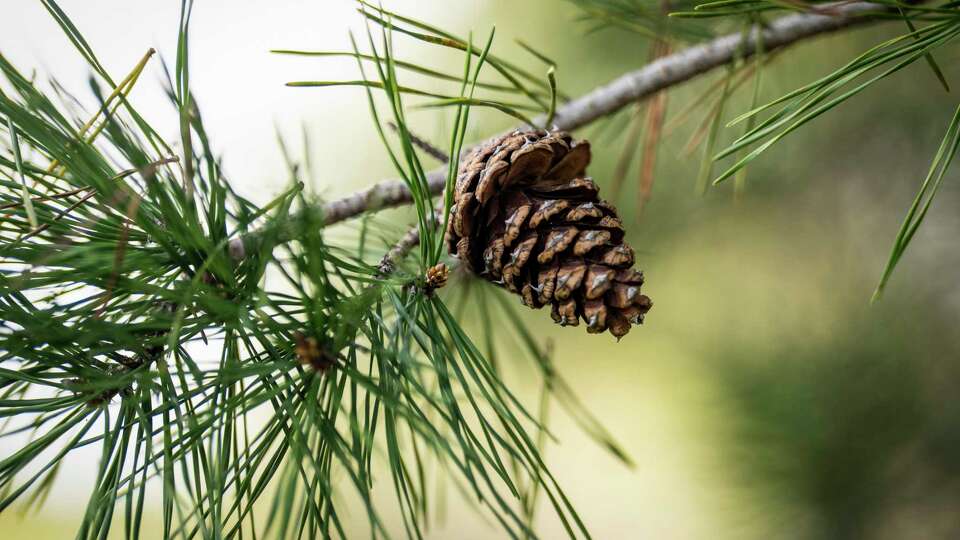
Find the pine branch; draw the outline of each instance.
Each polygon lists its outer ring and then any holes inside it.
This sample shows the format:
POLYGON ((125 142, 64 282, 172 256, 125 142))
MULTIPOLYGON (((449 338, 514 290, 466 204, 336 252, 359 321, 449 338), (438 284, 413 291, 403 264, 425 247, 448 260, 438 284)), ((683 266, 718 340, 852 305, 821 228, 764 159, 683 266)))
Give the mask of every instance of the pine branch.
MULTIPOLYGON (((558 377, 535 337, 504 304, 501 317, 480 308, 488 338, 488 360, 434 291, 445 283, 449 269, 439 260, 446 216, 430 218, 439 193, 457 168, 452 158, 445 170, 424 174, 405 117, 389 33, 397 22, 425 26, 385 12, 382 49, 368 33, 378 80, 362 79, 387 93, 403 152, 387 149, 404 182, 384 182, 340 200, 289 212, 300 191, 299 184, 260 209, 234 194, 221 175, 188 84, 187 28, 192 2, 183 0, 174 87, 169 92, 179 111, 187 172, 165 167, 120 184, 110 181, 115 164, 87 139, 74 143, 73 126, 33 84, 0 58, 0 69, 17 92, 17 100, 0 93, 0 111, 32 146, 70 171, 50 176, 31 162, 15 165, 41 187, 21 197, 15 181, 0 202, 36 203, 39 219, 52 224, 29 242, 9 242, 3 252, 18 266, 0 276, 1 358, 19 363, 3 373, 0 416, 28 418, 24 429, 50 428, 0 464, 0 512, 32 487, 42 500, 65 454, 94 442, 103 446, 103 457, 78 537, 107 536, 120 497, 128 493, 127 530, 139 532, 148 484, 160 484, 164 514, 162 536, 232 536, 259 529, 252 517, 266 493, 278 493, 264 536, 344 537, 334 493, 334 474, 353 487, 359 512, 368 515, 372 537, 388 536, 374 503, 373 461, 382 440, 407 537, 420 538, 430 504, 423 460, 430 455, 479 501, 513 538, 530 538, 534 493, 542 491, 571 537, 589 537, 586 527, 541 458, 545 416, 533 416, 507 386, 497 368, 491 321, 506 320, 541 372, 546 395, 555 396, 589 435, 626 463, 630 461, 558 377), (326 243, 322 228, 364 212, 415 201, 420 222, 387 251, 379 273, 340 247, 326 243), (418 275, 408 282, 385 278, 420 243, 418 275), (193 355, 189 345, 210 335, 223 342, 207 346, 221 355, 217 364, 193 355), (115 196, 137 192, 137 211, 119 212, 115 196), (93 194, 74 206, 64 194, 81 188, 93 194), (246 418, 254 409, 268 412, 249 434, 246 418), (248 236, 229 237, 230 223, 239 234, 258 219, 261 227, 248 236), (230 254, 240 265, 225 265, 222 249, 229 239, 230 254), (102 417, 102 435, 84 437, 102 417), (268 271, 280 280, 276 289, 263 278, 268 271), (273 247, 292 238, 298 241, 274 252, 273 247), (48 459, 53 443, 64 449, 48 459)), ((859 22, 853 16, 886 9, 860 4, 829 4, 846 15, 795 15, 780 19, 758 36, 729 36, 660 60, 545 114, 535 124, 571 130, 752 52, 753 40, 775 48, 859 22)), ((132 125, 112 116, 103 131, 111 154, 123 155, 138 166, 167 151, 158 134, 129 106, 132 125)), ((473 53, 472 40, 458 41, 426 28, 427 33, 466 47, 464 74, 449 155, 459 157, 477 80, 491 46, 473 53)), ((73 41, 98 72, 103 71, 77 31, 52 0, 44 0, 73 41)), ((29 220, 19 205, 2 236, 14 238, 29 220)), ((370 106, 381 138, 383 123, 370 93, 370 106)))
MULTIPOLYGON (((755 29, 746 36, 743 32, 732 33, 663 57, 621 77, 566 104, 558 109, 555 124, 560 129, 571 130, 585 125, 659 91, 685 82, 712 69, 726 65, 736 58, 747 58, 754 54, 757 41, 755 29)), ((773 21, 763 30, 762 39, 766 53, 812 37, 875 21, 870 15, 888 12, 882 5, 867 2, 847 3, 840 2, 832 6, 825 6, 819 13, 826 13, 828 7, 830 15, 809 13, 789 15, 773 21)))
POLYGON ((396 267, 406 256, 415 247, 420 243, 420 232, 418 227, 414 226, 409 229, 388 251, 381 260, 378 266, 379 274, 384 277, 393 273, 396 267))
MULTIPOLYGON (((587 125, 628 105, 650 96, 657 92, 685 82, 731 62, 736 57, 747 58, 755 54, 756 32, 755 28, 748 36, 743 32, 735 32, 663 57, 637 70, 627 73, 605 85, 558 107, 552 127, 564 130, 573 130, 587 125)), ((763 29, 762 40, 766 53, 821 35, 885 19, 876 15, 888 14, 890 10, 882 5, 866 2, 838 2, 821 7, 818 13, 804 13, 785 16, 771 22, 763 29)), ((325 203, 321 209, 324 225, 331 225, 366 212, 404 205, 412 202, 412 195, 406 185, 398 180, 386 180, 345 197, 325 203)), ((254 232, 230 242, 230 254, 236 260, 242 260, 259 239, 260 233, 254 232)), ((446 168, 439 168, 426 173, 431 193, 437 194, 443 191, 447 172, 446 168)), ((284 242, 292 239, 281 233, 277 241, 284 242)), ((534 124, 543 124, 545 117, 534 118, 534 124)))

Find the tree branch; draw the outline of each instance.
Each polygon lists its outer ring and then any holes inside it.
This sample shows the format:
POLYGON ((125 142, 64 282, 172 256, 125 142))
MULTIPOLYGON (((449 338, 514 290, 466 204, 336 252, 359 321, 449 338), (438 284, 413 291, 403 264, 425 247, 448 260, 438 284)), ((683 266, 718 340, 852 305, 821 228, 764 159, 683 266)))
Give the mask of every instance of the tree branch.
MULTIPOLYGON (((757 29, 753 28, 745 42, 742 33, 729 34, 660 58, 638 70, 626 74, 558 108, 555 123, 559 129, 571 130, 584 126, 629 104, 669 87, 682 83, 730 62, 736 57, 747 58, 756 53, 757 29)), ((809 38, 877 20, 873 15, 887 13, 887 7, 867 2, 841 3, 823 5, 817 13, 807 13, 788 15, 772 21, 763 31, 762 38, 765 52, 770 52, 809 38)), ((534 123, 542 122, 544 117, 538 117, 534 123)))
POLYGON ((378 270, 381 277, 386 277, 393 273, 397 265, 404 260, 411 250, 419 244, 420 240, 420 232, 418 227, 414 226, 405 233, 398 242, 393 245, 383 257, 378 266, 378 270))
MULTIPOLYGON (((732 61, 735 57, 748 58, 755 53, 758 29, 754 28, 746 38, 741 32, 726 35, 663 57, 616 79, 557 108, 553 127, 568 131, 581 127, 661 90, 680 84, 732 61)), ((890 11, 884 6, 867 2, 838 2, 821 6, 816 13, 804 13, 788 15, 775 20, 763 29, 762 39, 765 51, 769 52, 810 38, 878 20, 876 16, 890 11)), ((398 180, 387 180, 343 198, 331 201, 321 206, 325 225, 331 225, 366 212, 412 203, 412 195, 404 183, 398 180)), ((231 242, 229 252, 235 260, 243 259, 250 250, 245 248, 256 245, 259 235, 255 232, 231 242)), ((427 179, 432 193, 442 193, 446 180, 447 168, 438 168, 427 173, 427 179)), ((543 125, 546 117, 535 118, 533 123, 543 125)), ((292 239, 281 235, 281 242, 292 239)))

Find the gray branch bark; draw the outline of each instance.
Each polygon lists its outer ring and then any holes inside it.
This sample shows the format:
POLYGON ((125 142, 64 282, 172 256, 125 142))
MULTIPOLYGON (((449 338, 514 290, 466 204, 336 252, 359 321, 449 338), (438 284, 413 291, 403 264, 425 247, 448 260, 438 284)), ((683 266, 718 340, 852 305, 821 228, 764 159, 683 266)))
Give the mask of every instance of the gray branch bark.
MULTIPOLYGON (((581 127, 662 90, 682 83, 729 63, 736 57, 750 58, 756 50, 758 28, 754 28, 747 36, 740 32, 723 36, 663 57, 637 70, 627 73, 616 79, 558 107, 553 127, 569 131, 581 127)), ((824 5, 815 13, 792 14, 775 20, 762 30, 762 41, 765 52, 779 49, 810 38, 878 20, 874 15, 888 13, 884 6, 867 2, 838 3, 824 5)), ((325 225, 331 225, 366 212, 412 203, 412 197, 408 188, 400 180, 387 180, 345 197, 325 203, 322 208, 325 225)), ((237 260, 244 258, 249 248, 255 246, 258 239, 257 232, 234 240, 229 245, 230 255, 237 260)), ((431 191, 435 194, 443 191, 446 177, 446 168, 438 168, 426 174, 431 191)), ((543 125, 545 118, 539 116, 533 122, 543 125)), ((292 239, 281 234, 281 242, 292 239)))

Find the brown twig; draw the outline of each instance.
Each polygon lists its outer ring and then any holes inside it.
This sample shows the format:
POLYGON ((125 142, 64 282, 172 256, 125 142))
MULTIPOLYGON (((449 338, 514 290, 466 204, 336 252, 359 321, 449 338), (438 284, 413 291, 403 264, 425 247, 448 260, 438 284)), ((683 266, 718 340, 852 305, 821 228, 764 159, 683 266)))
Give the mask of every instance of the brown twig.
POLYGON ((122 266, 128 244, 130 229, 130 224, 136 215, 143 199, 137 195, 129 199, 126 215, 127 219, 124 221, 114 258, 113 270, 106 284, 100 305, 95 313, 95 318, 100 318, 107 307, 120 276, 122 266))
MULTIPOLYGON (((447 163, 449 160, 449 156, 442 150, 425 139, 414 134, 408 130, 407 133, 412 143, 426 153, 441 163, 447 163)), ((388 126, 396 132, 398 128, 396 124, 392 122, 387 122, 388 126)))
POLYGON ((646 101, 641 101, 636 104, 630 124, 629 130, 624 138, 624 147, 617 162, 614 172, 611 189, 612 196, 612 200, 617 201, 630 168, 634 160, 636 152, 640 145, 638 143, 641 136, 644 124, 644 115, 647 105, 646 101))
POLYGON ((420 240, 420 232, 418 227, 414 226, 405 233, 398 242, 393 245, 383 257, 378 266, 378 271, 381 277, 385 277, 393 273, 396 269, 396 265, 400 263, 412 249, 418 245, 420 240))
MULTIPOLYGON (((761 29, 756 27, 748 33, 737 32, 670 54, 616 79, 558 107, 552 125, 561 130, 574 130, 667 88, 680 84, 735 60, 751 57, 756 52, 757 32, 761 32, 765 52, 776 50, 813 37, 880 20, 872 16, 890 11, 885 6, 868 2, 840 2, 822 7, 815 13, 801 13, 788 15, 775 20, 761 29)), ((412 195, 404 183, 398 180, 386 180, 349 196, 325 203, 321 208, 325 225, 331 225, 366 212, 412 203, 412 195)), ((231 242, 229 251, 234 260, 242 260, 259 239, 259 233, 255 231, 231 242)), ((427 181, 432 193, 441 193, 446 183, 446 167, 427 172, 427 181)), ((534 125, 542 125, 546 117, 538 117, 533 120, 534 125)), ((279 241, 288 241, 292 238, 281 235, 279 241)))
POLYGON ((644 135, 643 148, 639 174, 637 205, 637 214, 641 211, 651 196, 653 187, 657 156, 657 152, 662 135, 662 130, 667 107, 668 94, 660 91, 651 98, 647 113, 647 124, 644 135))
MULTIPOLYGON (((55 194, 32 198, 31 202, 39 202, 49 200, 57 200, 66 198, 75 195, 86 192, 81 198, 59 212, 49 221, 42 224, 25 234, 20 240, 24 241, 45 231, 55 223, 73 211, 96 194, 96 188, 92 187, 84 187, 65 192, 55 194)), ((155 168, 161 165, 177 162, 179 158, 175 157, 168 157, 149 164, 145 169, 129 169, 115 175, 111 180, 120 180, 136 173, 146 171, 151 167, 155 168)), ((23 202, 15 202, 0 207, 0 211, 21 206, 23 202)))
POLYGON ((90 191, 77 201, 60 211, 49 221, 39 225, 39 226, 22 236, 21 241, 25 241, 45 231, 55 223, 70 213, 95 195, 97 191, 90 191))
MULTIPOLYGON (((51 195, 40 196, 31 198, 31 202, 35 203, 65 198, 93 189, 94 188, 84 187, 68 191, 51 195)), ((23 206, 24 202, 22 201, 17 201, 15 202, 7 203, 0 206, 0 211, 23 206)), ((3 216, 6 217, 10 214, 3 216)))

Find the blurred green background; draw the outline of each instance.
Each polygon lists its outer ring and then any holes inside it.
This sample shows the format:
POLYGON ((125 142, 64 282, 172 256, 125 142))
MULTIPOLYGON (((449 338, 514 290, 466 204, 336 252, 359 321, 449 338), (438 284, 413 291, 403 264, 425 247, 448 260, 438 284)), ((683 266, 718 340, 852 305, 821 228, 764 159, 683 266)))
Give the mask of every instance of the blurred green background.
MULTIPOLYGON (((558 443, 547 445, 546 459, 596 538, 955 538, 960 536, 960 378, 960 244, 960 181, 955 166, 881 302, 868 305, 900 223, 939 143, 958 98, 944 92, 925 64, 919 62, 784 140, 749 168, 745 193, 735 200, 731 182, 697 196, 694 185, 703 149, 684 152, 685 143, 705 118, 704 106, 660 142, 652 198, 640 214, 635 205, 636 163, 617 201, 655 304, 646 322, 621 341, 554 326, 545 312, 521 311, 541 340, 553 340, 557 367, 637 463, 630 470, 594 444, 556 407, 550 415, 558 443)), ((332 69, 349 74, 349 64, 262 55, 270 47, 343 48, 347 24, 356 25, 348 2, 318 3, 283 2, 257 23, 247 21, 261 10, 216 2, 198 4, 193 29, 195 90, 227 169, 242 193, 265 202, 282 187, 285 180, 271 124, 301 147, 304 124, 315 192, 329 197, 392 175, 358 90, 283 89, 285 80, 331 77, 332 69), (229 98, 215 80, 224 77, 214 63, 234 66, 229 98), (276 95, 277 109, 250 91, 276 95), (234 138, 248 139, 239 150, 229 145, 234 138), (249 129, 236 134, 238 116, 249 129)), ((576 96, 646 62, 648 39, 621 29, 590 30, 573 3, 555 1, 385 2, 387 6, 464 34, 497 26, 496 53, 542 71, 512 40, 519 37, 556 59, 561 90, 576 96)), ((804 43, 781 54, 764 70, 761 102, 772 99, 833 69, 880 40, 902 32, 902 25, 890 23, 804 43)), ((117 7, 111 2, 63 2, 97 50, 129 47, 129 58, 117 56, 113 69, 119 73, 151 45, 166 53, 175 37, 177 6, 155 7, 157 18, 123 13, 154 34, 110 33, 104 14, 117 7)), ((41 513, 0 515, 4 538, 64 538, 72 536, 91 481, 80 471, 64 478, 41 513)), ((625 142, 625 117, 577 132, 594 143, 593 175, 607 195, 625 142)), ((452 494, 429 538, 493 538, 501 532, 452 494)), ((51 25, 25 7, 20 22, 34 29, 3 47, 45 43, 20 54, 21 63, 59 48, 73 65, 82 65, 51 25)), ((540 386, 528 364, 511 363, 512 344, 503 342, 501 361, 521 397, 535 404, 540 386)), ((724 74, 720 70, 669 92, 667 121, 724 74)), ((451 122, 438 112, 413 113, 412 124, 427 138, 442 143, 451 122)), ((459 55, 400 44, 402 53, 456 72, 459 55)), ((472 141, 513 126, 510 118, 485 111, 474 116, 472 141)), ((949 82, 960 87, 960 49, 946 49, 938 58, 949 82)), ((562 538, 563 528, 544 510, 538 523, 544 538, 562 538)), ((749 108, 749 83, 726 106, 729 119, 749 108)), ((409 213, 394 210, 382 218, 400 231, 413 222, 409 213)), ((84 82, 56 72, 57 62, 46 56, 44 66, 81 89, 84 82)), ((733 140, 740 127, 720 130, 721 142, 733 140)), ((156 118, 174 115, 158 104, 156 118)))

